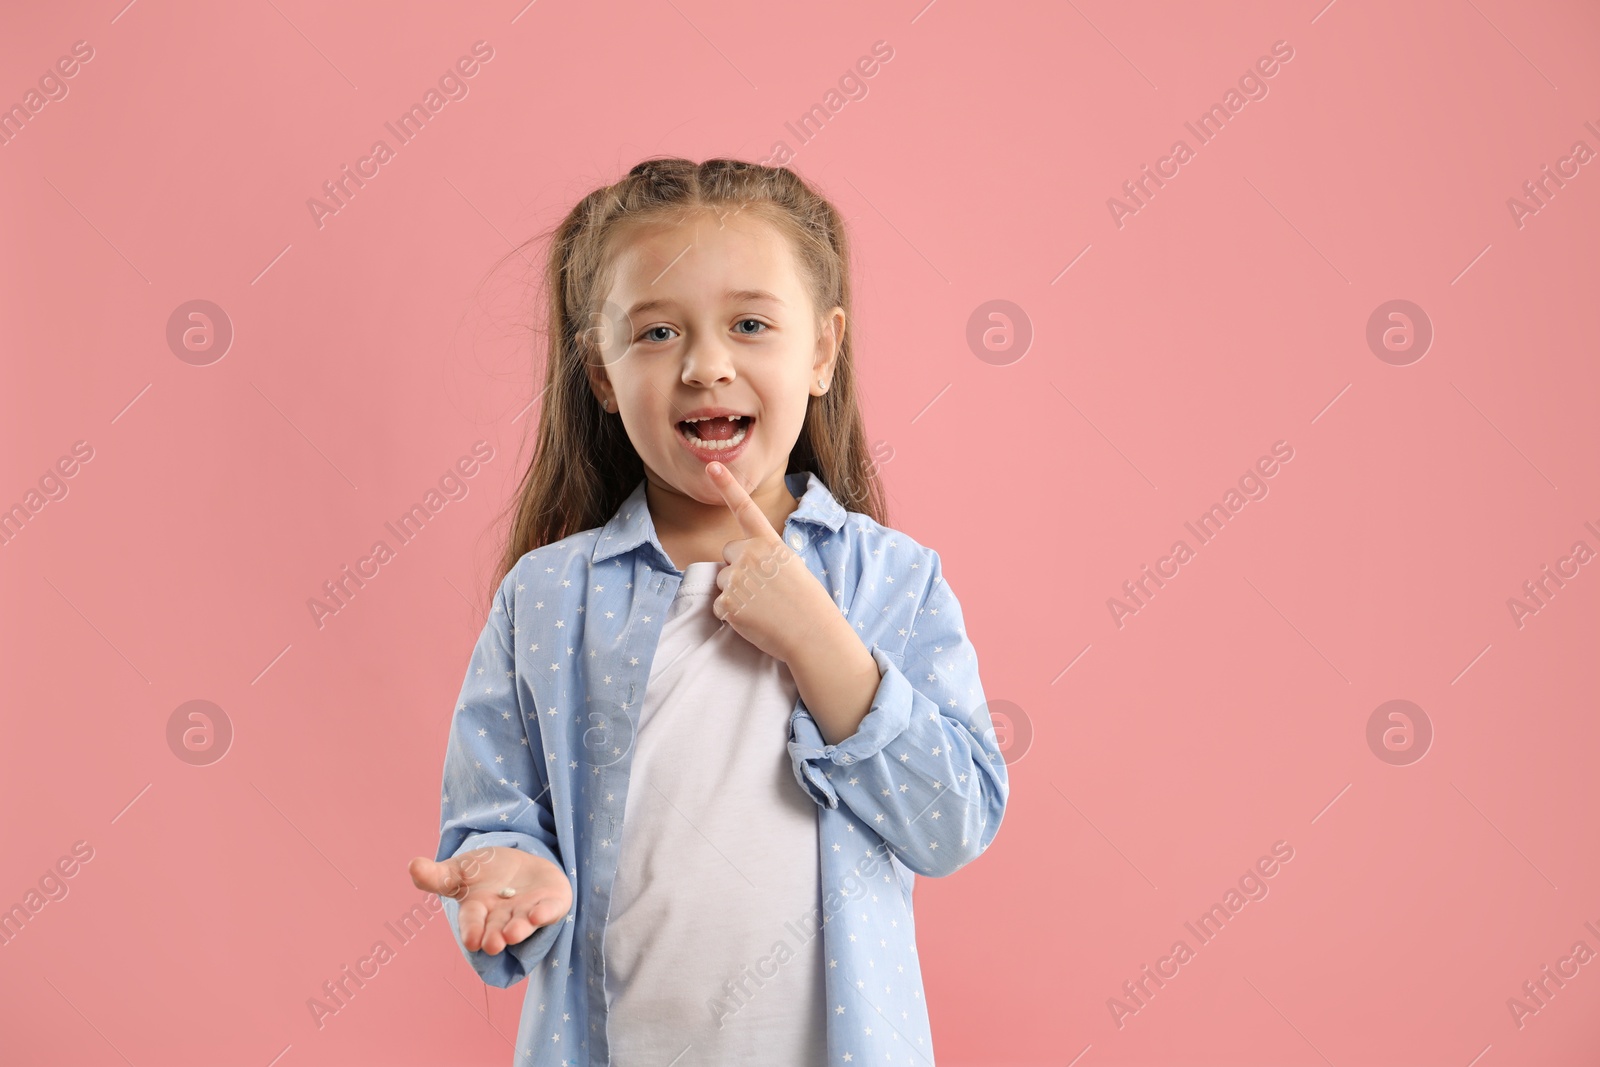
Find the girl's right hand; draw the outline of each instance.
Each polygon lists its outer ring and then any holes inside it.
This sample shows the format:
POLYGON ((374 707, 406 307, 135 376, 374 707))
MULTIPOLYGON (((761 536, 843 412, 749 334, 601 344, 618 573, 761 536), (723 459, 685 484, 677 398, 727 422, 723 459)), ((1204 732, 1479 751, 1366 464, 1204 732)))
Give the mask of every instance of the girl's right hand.
POLYGON ((410 861, 409 872, 418 889, 455 899, 460 903, 458 919, 461 941, 466 949, 496 955, 508 945, 519 944, 539 928, 563 919, 572 906, 572 890, 566 872, 548 860, 514 848, 493 846, 469 851, 439 863, 419 856, 410 861), (513 897, 502 897, 499 890, 508 885, 517 890, 513 897))

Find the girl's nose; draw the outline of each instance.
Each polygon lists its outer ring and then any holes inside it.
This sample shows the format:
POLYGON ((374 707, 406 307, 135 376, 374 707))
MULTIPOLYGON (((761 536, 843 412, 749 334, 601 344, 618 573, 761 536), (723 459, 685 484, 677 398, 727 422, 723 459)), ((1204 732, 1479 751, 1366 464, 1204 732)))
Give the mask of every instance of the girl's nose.
POLYGON ((716 384, 723 384, 734 381, 735 369, 729 354, 724 347, 713 342, 702 341, 689 345, 685 350, 682 377, 684 384, 704 388, 716 384))

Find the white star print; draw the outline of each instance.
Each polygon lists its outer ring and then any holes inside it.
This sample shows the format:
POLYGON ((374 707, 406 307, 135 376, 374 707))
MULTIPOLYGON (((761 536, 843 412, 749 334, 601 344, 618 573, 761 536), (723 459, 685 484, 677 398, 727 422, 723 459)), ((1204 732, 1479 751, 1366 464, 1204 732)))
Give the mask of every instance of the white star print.
MULTIPOLYGON (((782 532, 785 543, 793 540, 830 600, 866 646, 902 675, 875 697, 869 710, 883 710, 871 757, 809 754, 827 746, 803 706, 784 722, 793 753, 778 747, 773 755, 793 764, 805 793, 815 800, 825 895, 853 890, 857 912, 818 915, 816 929, 826 934, 829 1037, 837 1062, 870 1061, 930 1045, 914 940, 899 935, 898 915, 912 915, 906 866, 945 874, 988 847, 988 832, 969 843, 964 827, 995 827, 1006 776, 982 715, 959 710, 983 704, 974 655, 930 551, 913 543, 901 554, 899 534, 810 493, 782 532), (849 982, 879 1017, 876 1025, 846 1024, 849 982), (863 876, 860 856, 898 860, 863 876), (952 775, 959 788, 948 791, 932 773, 952 775), (875 972, 879 962, 900 984, 888 985, 875 972), (899 734, 882 736, 883 723, 905 723, 899 734), (928 841, 927 824, 952 833, 928 841), (919 580, 923 560, 930 562, 930 584, 919 580), (943 805, 953 803, 951 824, 943 824, 943 805), (891 691, 911 707, 890 705, 891 691)), ((673 570, 654 538, 641 493, 610 524, 566 545, 534 553, 501 590, 490 623, 500 641, 471 663, 451 744, 466 747, 447 763, 443 805, 446 820, 469 834, 503 830, 534 834, 557 852, 582 900, 608 892, 616 873, 623 813, 617 801, 632 772, 636 789, 646 781, 636 709, 650 682, 648 662, 671 615, 665 609, 673 598, 661 581, 673 570), (536 631, 519 661, 496 655, 529 628, 556 636, 552 649, 589 660, 584 669, 563 671, 559 660, 541 669, 536 631), (499 748, 518 738, 510 758, 470 742, 470 732, 497 717, 509 724, 515 714, 524 728, 495 736, 499 748), (604 720, 590 715, 595 697, 625 711, 599 735, 585 730, 604 720), (532 738, 547 750, 547 775, 521 754, 532 738), (490 781, 496 782, 495 807, 470 815, 490 781), (545 625, 522 627, 516 617, 530 602, 545 625), (579 747, 596 754, 595 737, 604 738, 602 759, 574 759, 579 747), (589 607, 617 626, 585 626, 589 607), (522 817, 535 803, 555 821, 522 817), (484 686, 494 669, 506 673, 501 687, 484 686), (543 698, 549 723, 539 723, 536 698, 543 698), (481 775, 465 789, 453 778, 481 775)), ((543 1031, 546 1062, 583 1063, 606 1018, 581 1011, 595 991, 606 908, 571 908, 563 921, 583 928, 583 956, 556 960, 554 950, 538 961, 575 977, 547 1007, 564 1025, 519 1031, 517 1048, 532 1044, 525 1067, 534 1067, 543 1031), (557 1051, 573 1038, 568 1026, 577 1026, 580 1045, 565 1059, 557 1051)))

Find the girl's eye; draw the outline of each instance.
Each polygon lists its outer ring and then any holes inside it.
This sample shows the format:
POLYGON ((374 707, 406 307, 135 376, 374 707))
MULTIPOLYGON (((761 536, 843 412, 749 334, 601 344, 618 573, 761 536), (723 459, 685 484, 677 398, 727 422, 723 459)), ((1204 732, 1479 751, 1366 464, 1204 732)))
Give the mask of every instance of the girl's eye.
MULTIPOLYGON (((641 333, 639 339, 654 342, 665 342, 668 338, 654 335, 659 331, 675 332, 672 327, 661 325, 660 326, 650 327, 641 333)), ((770 328, 765 322, 751 318, 739 321, 738 326, 752 324, 762 329, 756 330, 742 330, 736 331, 746 336, 758 336, 760 332, 764 332, 770 328)))

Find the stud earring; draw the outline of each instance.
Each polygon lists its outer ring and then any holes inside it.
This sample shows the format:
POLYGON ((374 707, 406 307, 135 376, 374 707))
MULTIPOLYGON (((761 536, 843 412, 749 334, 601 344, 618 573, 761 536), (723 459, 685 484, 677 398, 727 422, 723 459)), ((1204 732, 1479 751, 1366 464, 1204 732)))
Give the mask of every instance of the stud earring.
POLYGON ((827 383, 820 376, 817 380, 819 386, 825 390, 827 387, 827 383))

